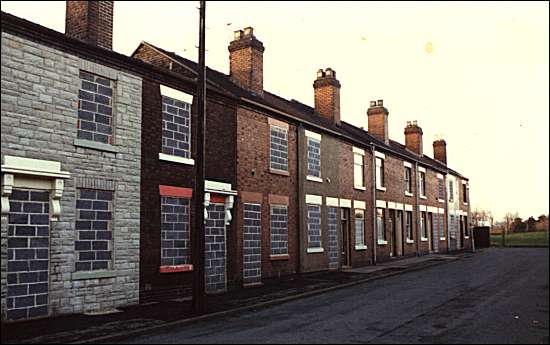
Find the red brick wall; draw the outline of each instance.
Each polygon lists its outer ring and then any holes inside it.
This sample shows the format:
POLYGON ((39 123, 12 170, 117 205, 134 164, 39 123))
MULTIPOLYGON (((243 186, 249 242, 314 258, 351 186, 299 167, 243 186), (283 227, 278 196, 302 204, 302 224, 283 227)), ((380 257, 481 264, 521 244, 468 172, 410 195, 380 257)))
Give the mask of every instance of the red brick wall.
POLYGON ((66 1, 66 33, 67 35, 98 46, 111 50, 113 38, 113 1, 66 1))
POLYGON ((317 79, 314 84, 314 98, 315 110, 321 115, 334 123, 340 124, 340 84, 336 79, 330 78, 324 78, 322 79, 317 79))
POLYGON ((263 52, 254 47, 245 47, 235 50, 230 53, 230 75, 231 79, 241 86, 258 94, 263 94, 263 52))
MULTIPOLYGON (((237 111, 237 159, 238 163, 237 180, 237 186, 239 193, 246 192, 262 193, 262 277, 270 277, 288 274, 297 272, 299 259, 298 234, 298 223, 296 197, 298 193, 296 179, 297 170, 296 159, 296 127, 291 124, 288 131, 288 156, 289 176, 277 174, 270 172, 270 133, 267 115, 240 107, 237 111), (289 260, 272 261, 270 257, 271 249, 270 226, 269 194, 287 196, 289 200, 288 211, 288 244, 289 260)), ((235 280, 242 280, 243 242, 243 202, 240 194, 236 204, 235 259, 233 269, 235 273, 235 280)))

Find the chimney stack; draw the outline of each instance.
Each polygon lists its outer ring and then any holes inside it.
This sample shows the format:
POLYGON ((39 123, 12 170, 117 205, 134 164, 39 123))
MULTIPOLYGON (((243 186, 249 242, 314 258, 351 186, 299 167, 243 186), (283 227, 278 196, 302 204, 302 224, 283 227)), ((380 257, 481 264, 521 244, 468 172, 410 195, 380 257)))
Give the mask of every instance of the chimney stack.
POLYGON ((240 86, 249 90, 258 95, 263 96, 263 53, 265 49, 262 42, 254 36, 252 27, 248 27, 234 32, 234 40, 229 45, 228 49, 230 53, 230 76, 231 80, 240 86))
POLYGON ((113 1, 66 1, 66 16, 65 35, 78 39, 87 43, 107 49, 112 51, 113 31, 113 1))
POLYGON ((446 141, 443 139, 438 139, 433 142, 433 145, 434 159, 446 165, 447 165, 446 145, 446 141))
POLYGON ((378 100, 376 101, 371 101, 370 106, 367 112, 368 120, 368 132, 375 137, 380 140, 389 145, 388 120, 389 111, 383 106, 383 100, 378 100))
POLYGON ((315 111, 335 124, 340 126, 340 91, 341 85, 336 78, 336 72, 330 68, 327 68, 324 72, 321 68, 317 72, 317 77, 313 84, 314 90, 314 95, 315 111))
POLYGON ((423 137, 422 139, 423 133, 421 127, 417 126, 417 121, 412 122, 408 121, 404 132, 405 134, 405 138, 406 148, 411 151, 421 156, 423 155, 423 137))

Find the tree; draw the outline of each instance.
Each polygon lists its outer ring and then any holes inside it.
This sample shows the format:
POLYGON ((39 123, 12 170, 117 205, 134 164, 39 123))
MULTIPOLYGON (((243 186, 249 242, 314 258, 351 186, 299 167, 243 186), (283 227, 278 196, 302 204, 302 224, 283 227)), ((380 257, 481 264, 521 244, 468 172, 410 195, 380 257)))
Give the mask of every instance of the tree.
POLYGON ((527 232, 532 231, 536 231, 536 220, 532 216, 528 218, 529 219, 525 222, 526 224, 526 230, 527 232))
POLYGON ((491 211, 481 208, 477 208, 477 207, 472 211, 470 212, 471 216, 471 221, 474 226, 482 226, 487 224, 488 222, 492 228, 494 219, 491 211))
POLYGON ((549 228, 548 217, 547 215, 542 215, 540 216, 539 216, 535 226, 537 232, 538 231, 548 231, 549 228))

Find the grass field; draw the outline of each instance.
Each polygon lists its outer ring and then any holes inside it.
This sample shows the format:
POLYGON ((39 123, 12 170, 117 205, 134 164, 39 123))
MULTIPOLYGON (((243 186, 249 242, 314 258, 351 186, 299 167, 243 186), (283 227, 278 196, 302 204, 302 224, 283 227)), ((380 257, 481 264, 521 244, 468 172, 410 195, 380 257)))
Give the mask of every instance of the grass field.
MULTIPOLYGON (((547 232, 530 232, 528 233, 519 233, 507 234, 505 242, 506 246, 535 246, 548 247, 548 236, 547 232)), ((491 235, 491 246, 502 246, 502 238, 500 234, 491 235)))

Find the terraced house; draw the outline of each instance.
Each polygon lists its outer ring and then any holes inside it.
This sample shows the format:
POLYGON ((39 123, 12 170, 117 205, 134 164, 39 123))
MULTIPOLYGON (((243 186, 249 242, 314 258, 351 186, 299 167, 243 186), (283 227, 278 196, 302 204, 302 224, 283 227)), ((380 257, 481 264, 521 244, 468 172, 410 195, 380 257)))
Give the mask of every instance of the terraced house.
POLYGON ((473 247, 469 226, 468 179, 448 167, 444 139, 433 142, 435 160, 423 154, 422 129, 413 121, 404 128, 405 146, 388 137, 389 112, 381 99, 365 104, 367 130, 346 123, 340 111, 340 83, 333 68, 319 69, 313 82, 314 107, 278 96, 263 89, 263 56, 266 49, 250 27, 237 31, 228 46, 229 74, 207 69, 206 170, 206 210, 195 210, 196 110, 194 100, 198 64, 147 42, 141 42, 130 58, 112 51, 113 2, 68 1, 65 35, 2 12, 2 320, 16 320, 60 314, 99 311, 132 304, 189 296, 192 282, 191 237, 195 212, 206 212, 206 292, 219 294, 230 289, 262 285, 263 280, 301 272, 347 269, 397 258, 473 247))

